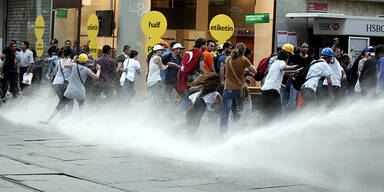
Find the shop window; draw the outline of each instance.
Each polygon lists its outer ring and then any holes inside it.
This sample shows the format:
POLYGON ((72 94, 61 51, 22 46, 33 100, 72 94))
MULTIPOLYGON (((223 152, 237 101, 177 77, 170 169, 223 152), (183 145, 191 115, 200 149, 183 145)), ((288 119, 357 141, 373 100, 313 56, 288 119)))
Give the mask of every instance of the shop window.
POLYGON ((154 10, 159 11, 164 14, 167 19, 168 25, 168 29, 195 29, 196 25, 196 14, 197 0, 151 0, 151 10, 154 10))

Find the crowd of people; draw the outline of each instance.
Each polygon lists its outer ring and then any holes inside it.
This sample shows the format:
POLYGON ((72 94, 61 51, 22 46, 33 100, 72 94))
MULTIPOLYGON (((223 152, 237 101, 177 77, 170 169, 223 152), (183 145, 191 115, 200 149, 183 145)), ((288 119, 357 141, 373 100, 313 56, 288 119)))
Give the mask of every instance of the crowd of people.
POLYGON ((75 99, 81 109, 86 100, 91 101, 99 100, 110 101, 117 98, 123 104, 129 104, 135 97, 135 77, 146 75, 147 94, 152 101, 153 108, 162 108, 185 112, 187 130, 193 133, 198 129, 201 120, 206 112, 219 115, 220 123, 220 133, 225 134, 228 130, 228 123, 231 111, 234 123, 238 121, 245 104, 250 104, 251 99, 248 88, 247 76, 251 76, 261 84, 260 111, 266 121, 270 121, 281 115, 293 112, 305 107, 325 103, 333 105, 350 95, 380 95, 384 89, 384 45, 369 46, 363 50, 358 58, 352 64, 350 55, 342 53, 337 38, 330 47, 323 48, 318 59, 307 51, 310 49, 309 43, 303 41, 297 49, 292 45, 287 43, 277 52, 261 60, 256 68, 250 61, 251 51, 241 42, 234 45, 228 42, 218 46, 216 41, 197 38, 193 48, 186 50, 181 43, 175 42, 170 43, 164 42, 154 46, 144 62, 147 70, 144 70, 138 58, 139 52, 131 49, 130 45, 124 45, 122 54, 113 59, 112 54, 112 48, 108 45, 104 45, 102 49, 102 55, 95 60, 90 53, 87 44, 78 49, 76 45, 72 47, 72 41, 67 40, 64 47, 58 49, 58 39, 52 39, 47 58, 36 57, 36 52, 29 49, 29 42, 25 41, 21 43, 21 49, 18 49, 16 41, 3 48, 0 62, 1 76, 1 102, 6 103, 8 93, 15 98, 28 96, 28 88, 41 85, 42 76, 48 79, 59 100, 58 104, 47 120, 40 123, 50 123, 59 111, 71 112, 75 99), (25 74, 33 74, 32 85, 24 80, 25 74), (48 66, 46 75, 42 75, 44 66, 48 66))

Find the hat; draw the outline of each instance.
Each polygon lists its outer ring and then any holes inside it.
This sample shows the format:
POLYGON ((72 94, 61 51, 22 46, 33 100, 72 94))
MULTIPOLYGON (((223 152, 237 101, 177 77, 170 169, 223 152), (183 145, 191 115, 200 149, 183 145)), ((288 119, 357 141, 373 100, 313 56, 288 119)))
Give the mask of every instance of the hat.
POLYGON ((176 43, 173 47, 173 49, 178 49, 176 48, 181 49, 185 49, 185 47, 183 47, 180 43, 176 43))
POLYGON ((153 47, 153 51, 162 50, 164 50, 164 48, 160 45, 156 45, 153 47))
POLYGON ((291 44, 287 43, 282 46, 282 50, 283 50, 293 55, 294 55, 294 46, 291 44))
POLYGON ((161 44, 162 44, 164 48, 168 48, 169 46, 169 44, 165 41, 161 42, 161 44))
POLYGON ((88 61, 88 56, 87 55, 83 53, 84 54, 80 54, 78 58, 78 60, 80 63, 84 63, 88 61))
POLYGON ((375 50, 376 49, 372 46, 369 46, 365 48, 365 51, 368 52, 374 52, 375 50))
POLYGON ((328 56, 329 57, 333 57, 334 55, 333 50, 331 48, 327 47, 325 48, 321 51, 321 55, 328 56))

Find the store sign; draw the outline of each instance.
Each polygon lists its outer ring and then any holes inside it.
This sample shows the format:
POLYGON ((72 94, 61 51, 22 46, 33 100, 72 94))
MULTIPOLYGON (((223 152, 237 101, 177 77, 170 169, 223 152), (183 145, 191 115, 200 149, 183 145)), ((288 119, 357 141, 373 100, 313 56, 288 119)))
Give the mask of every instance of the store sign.
POLYGON ((326 3, 309 3, 308 6, 308 12, 313 13, 327 13, 328 11, 328 4, 326 3))
POLYGON ((59 18, 65 18, 66 20, 67 16, 67 10, 57 10, 57 12, 56 17, 59 18))
POLYGON ((141 22, 141 27, 144 34, 149 37, 149 39, 146 44, 146 51, 148 55, 149 53, 155 45, 163 41, 160 37, 166 32, 167 28, 167 22, 166 18, 161 12, 157 11, 152 11, 146 14, 145 14, 141 22))
POLYGON ((264 13, 266 14, 247 14, 245 17, 245 23, 247 24, 264 23, 269 23, 269 13, 264 13))
POLYGON ((37 56, 40 57, 43 55, 44 49, 44 42, 42 38, 44 34, 45 26, 44 18, 40 15, 36 17, 35 24, 35 36, 37 40, 36 41, 35 47, 37 56))
POLYGON ((99 21, 97 16, 95 15, 97 14, 91 14, 88 19, 87 24, 87 30, 88 38, 90 41, 89 48, 91 56, 92 54, 93 59, 96 59, 98 55, 98 50, 97 37, 99 29, 99 21))
POLYGON ((314 34, 321 35, 349 35, 370 36, 384 36, 384 20, 375 20, 353 19, 316 19, 313 23, 314 34))
POLYGON ((220 15, 216 15, 211 21, 209 25, 209 29, 211 36, 217 40, 218 40, 219 45, 224 44, 233 34, 235 30, 233 21, 229 16, 222 14, 218 14, 220 15))

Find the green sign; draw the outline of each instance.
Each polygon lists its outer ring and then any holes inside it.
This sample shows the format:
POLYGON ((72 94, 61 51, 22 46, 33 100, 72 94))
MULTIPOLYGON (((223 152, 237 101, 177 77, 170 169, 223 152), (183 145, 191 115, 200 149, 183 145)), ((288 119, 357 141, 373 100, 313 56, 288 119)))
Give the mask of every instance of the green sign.
POLYGON ((266 13, 262 14, 247 14, 245 17, 245 22, 246 24, 263 23, 269 23, 269 13, 266 13))
POLYGON ((57 12, 56 17, 59 18, 67 18, 67 10, 57 10, 57 12))

